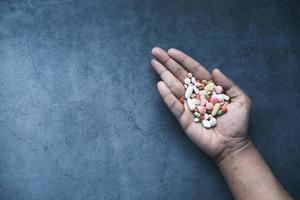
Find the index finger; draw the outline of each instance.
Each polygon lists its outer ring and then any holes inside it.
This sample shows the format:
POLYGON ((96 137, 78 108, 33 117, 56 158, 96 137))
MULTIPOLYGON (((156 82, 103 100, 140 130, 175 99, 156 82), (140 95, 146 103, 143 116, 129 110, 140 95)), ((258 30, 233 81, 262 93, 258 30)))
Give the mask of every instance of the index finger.
POLYGON ((168 50, 168 55, 184 67, 190 72, 198 79, 212 80, 211 79, 211 75, 207 69, 202 65, 194 59, 183 52, 179 50, 172 48, 168 50))

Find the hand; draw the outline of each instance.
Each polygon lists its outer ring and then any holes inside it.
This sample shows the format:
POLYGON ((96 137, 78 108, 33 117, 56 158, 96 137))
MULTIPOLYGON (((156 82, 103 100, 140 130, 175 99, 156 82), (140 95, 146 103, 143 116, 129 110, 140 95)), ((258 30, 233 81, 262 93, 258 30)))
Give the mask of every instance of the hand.
POLYGON ((211 74, 200 64, 192 58, 180 51, 175 49, 171 49, 166 52, 162 49, 158 48, 154 48, 152 51, 153 58, 151 63, 155 70, 160 76, 162 80, 158 82, 157 86, 160 94, 167 105, 179 122, 185 132, 192 141, 204 151, 212 157, 219 161, 229 153, 239 149, 247 144, 249 140, 247 136, 249 116, 251 103, 250 99, 233 81, 228 78, 218 69, 214 69, 211 74), (183 106, 178 99, 179 98, 184 95, 185 91, 183 84, 184 79, 187 77, 188 72, 190 72, 198 79, 212 80, 217 85, 221 85, 225 91, 225 92, 231 99, 231 103, 227 106, 228 112, 217 118, 217 124, 214 128, 208 129, 204 128, 201 123, 194 123, 194 118, 193 114, 189 109, 185 101, 183 106))

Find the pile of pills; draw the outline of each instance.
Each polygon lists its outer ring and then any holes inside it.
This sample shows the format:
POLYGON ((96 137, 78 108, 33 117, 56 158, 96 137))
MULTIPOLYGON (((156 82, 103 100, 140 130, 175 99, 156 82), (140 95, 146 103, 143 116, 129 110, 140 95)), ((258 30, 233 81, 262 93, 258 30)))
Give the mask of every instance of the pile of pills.
POLYGON ((189 108, 194 114, 194 122, 199 123, 201 120, 202 125, 206 128, 210 128, 216 126, 217 122, 216 117, 221 115, 227 112, 227 106, 231 99, 224 93, 222 86, 216 86, 212 81, 202 80, 198 80, 190 73, 188 73, 188 77, 184 79, 185 95, 179 99, 183 103, 185 99, 189 108))

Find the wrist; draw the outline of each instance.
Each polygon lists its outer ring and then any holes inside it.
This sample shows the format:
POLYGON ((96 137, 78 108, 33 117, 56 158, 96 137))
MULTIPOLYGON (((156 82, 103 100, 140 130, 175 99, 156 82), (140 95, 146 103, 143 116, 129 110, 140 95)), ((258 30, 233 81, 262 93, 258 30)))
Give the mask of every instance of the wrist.
POLYGON ((247 153, 253 149, 255 149, 255 147, 250 138, 248 137, 238 142, 233 145, 231 145, 223 150, 223 151, 216 156, 214 157, 214 161, 215 161, 217 165, 221 165, 222 163, 227 161, 231 161, 234 159, 238 159, 244 157, 247 153))

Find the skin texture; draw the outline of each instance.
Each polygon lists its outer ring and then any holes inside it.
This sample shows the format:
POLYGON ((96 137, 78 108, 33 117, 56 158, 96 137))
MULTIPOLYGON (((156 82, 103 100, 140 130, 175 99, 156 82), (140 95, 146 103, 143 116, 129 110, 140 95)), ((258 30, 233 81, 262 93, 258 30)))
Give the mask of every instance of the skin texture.
POLYGON ((236 199, 291 199, 287 193, 278 182, 265 162, 247 135, 248 130, 249 116, 251 105, 251 101, 244 91, 240 88, 230 79, 223 74, 219 69, 214 69, 211 74, 205 67, 188 55, 176 49, 169 49, 167 52, 157 47, 152 49, 152 54, 153 58, 151 64, 162 80, 157 83, 157 87, 160 94, 166 104, 177 119, 185 132, 192 141, 215 160, 226 180, 233 194, 236 199), (209 129, 204 128, 201 123, 194 123, 194 118, 185 101, 183 106, 178 99, 185 93, 183 82, 187 75, 189 71, 198 79, 212 80, 217 85, 221 85, 227 95, 231 97, 231 102, 227 107, 229 112, 217 118, 217 123, 216 127, 209 129))

